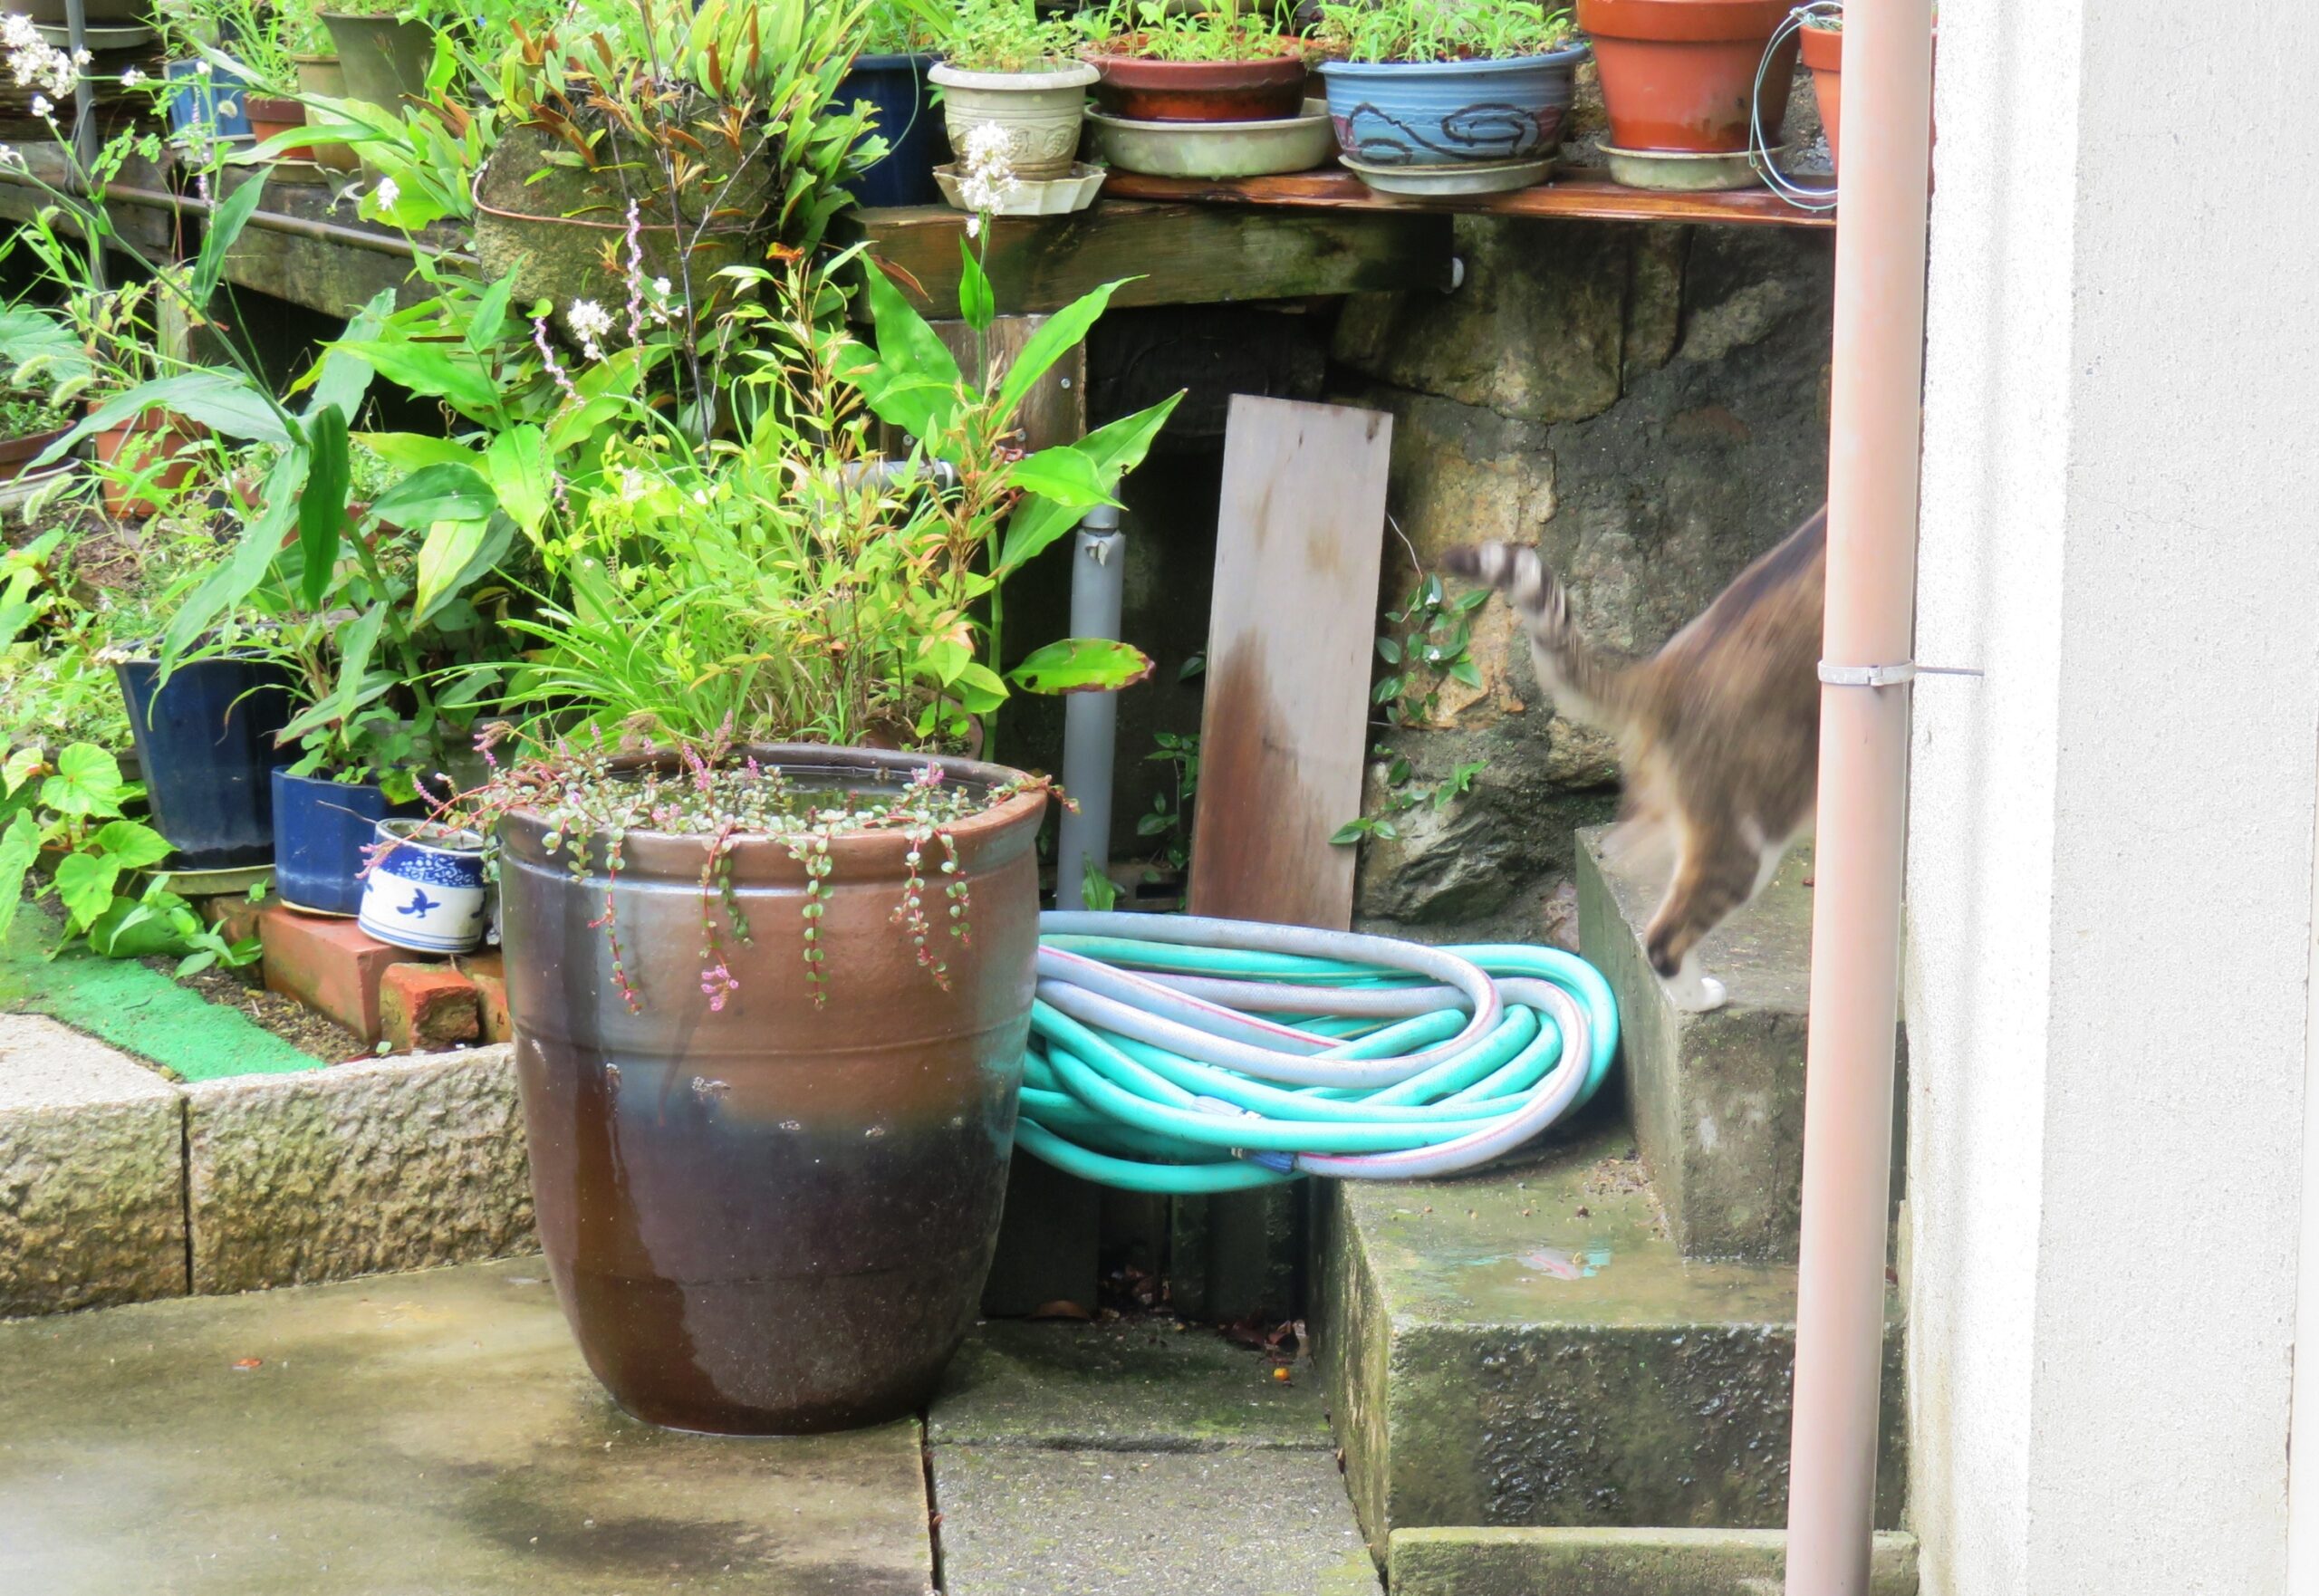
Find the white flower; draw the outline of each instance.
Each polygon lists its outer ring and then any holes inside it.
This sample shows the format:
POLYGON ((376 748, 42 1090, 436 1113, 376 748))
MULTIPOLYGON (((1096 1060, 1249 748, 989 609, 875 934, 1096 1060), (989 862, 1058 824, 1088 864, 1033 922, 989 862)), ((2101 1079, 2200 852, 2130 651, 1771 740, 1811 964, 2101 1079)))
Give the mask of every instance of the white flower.
POLYGON ((967 217, 965 226, 967 236, 969 240, 978 239, 982 229, 983 216, 979 211, 969 214, 967 217))
POLYGON ((1016 183, 1011 166, 1011 139, 1006 130, 996 122, 983 122, 970 130, 965 140, 958 197, 961 207, 978 216, 997 211, 1016 183))
POLYGON ((591 361, 601 360, 602 356, 599 340, 610 335, 614 326, 611 315, 596 302, 590 300, 574 300, 567 309, 567 323, 573 335, 580 340, 583 354, 591 361))
POLYGON ((623 502, 633 504, 644 498, 651 488, 651 481, 642 471, 630 467, 623 467, 621 474, 621 495, 623 502))
POLYGON ((47 119, 54 109, 51 102, 44 95, 35 94, 31 101, 31 112, 35 118, 47 119))
POLYGON ((93 57, 86 48, 73 50, 70 59, 75 66, 84 67, 91 63, 93 57))
POLYGON ((706 506, 709 502, 706 490, 695 489, 690 496, 696 505, 706 506))
POLYGON ((24 168, 24 160, 21 154, 11 146, 0 144, 0 169, 20 170, 24 168))
POLYGON ((650 285, 653 293, 658 298, 666 299, 672 295, 673 290, 670 279, 664 275, 654 278, 650 285))
POLYGON ((123 88, 134 88, 146 82, 146 75, 139 69, 133 66, 124 70, 118 80, 123 88))
POLYGON ((28 49, 43 42, 35 25, 27 14, 9 13, 0 16, 0 43, 12 51, 28 49))
POLYGON ((197 74, 201 77, 208 77, 212 72, 212 64, 205 59, 196 62, 194 68, 197 74))
POLYGON ((372 193, 377 206, 382 209, 392 208, 399 201, 399 187, 390 177, 381 177, 372 193))
POLYGON ((229 118, 238 113, 236 102, 230 100, 218 101, 217 109, 219 115, 229 118))

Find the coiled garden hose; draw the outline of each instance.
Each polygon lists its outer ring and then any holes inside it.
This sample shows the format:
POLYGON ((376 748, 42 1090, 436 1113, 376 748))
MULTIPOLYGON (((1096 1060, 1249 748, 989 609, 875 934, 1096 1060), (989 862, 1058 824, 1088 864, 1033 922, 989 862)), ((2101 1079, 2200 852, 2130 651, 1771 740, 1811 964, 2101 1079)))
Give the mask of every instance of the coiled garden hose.
POLYGON ((1591 1099, 1608 1072, 1618 1039, 1615 1005, 1606 981, 1585 961, 1560 950, 1516 945, 1437 947, 1356 934, 1212 918, 1094 912, 1044 913, 1017 1144, 1057 1168, 1103 1185, 1146 1193, 1199 1194, 1254 1188, 1312 1174, 1354 1179, 1417 1179, 1469 1168, 1525 1143, 1591 1099))

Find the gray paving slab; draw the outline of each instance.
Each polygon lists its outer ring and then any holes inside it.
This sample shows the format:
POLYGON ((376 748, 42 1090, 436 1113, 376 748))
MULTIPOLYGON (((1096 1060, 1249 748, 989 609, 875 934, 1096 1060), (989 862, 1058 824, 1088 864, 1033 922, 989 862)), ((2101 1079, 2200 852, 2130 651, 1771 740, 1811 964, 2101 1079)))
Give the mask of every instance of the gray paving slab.
POLYGON ((0 1325, 0 1591, 97 1596, 132 1591, 188 1596, 463 1596, 536 1591, 565 1596, 747 1591, 763 1596, 926 1596, 931 1561, 919 1430, 915 1421, 836 1437, 749 1442, 669 1434, 622 1416, 584 1370, 538 1260, 518 1260, 226 1298, 196 1298, 0 1325))

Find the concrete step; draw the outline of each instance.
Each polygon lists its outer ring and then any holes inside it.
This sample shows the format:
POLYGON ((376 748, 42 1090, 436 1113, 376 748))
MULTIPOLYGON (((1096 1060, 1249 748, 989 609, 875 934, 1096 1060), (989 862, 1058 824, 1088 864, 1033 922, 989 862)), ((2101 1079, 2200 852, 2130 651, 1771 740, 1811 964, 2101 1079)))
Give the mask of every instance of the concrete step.
MULTIPOLYGON (((1605 860, 1601 829, 1579 832, 1577 878, 1582 951, 1608 979, 1618 1000, 1622 1035, 1621 1077, 1643 1164, 1663 1203, 1671 1235, 1685 1258, 1795 1263, 1798 1245, 1812 909, 1810 850, 1796 850, 1757 899, 1719 928, 1700 947, 1701 966, 1727 987, 1728 1003, 1705 1014, 1679 1011, 1644 954, 1643 934, 1660 899, 1664 883, 1618 871, 1605 860)), ((1893 1191, 1901 1192, 1904 1130, 1896 1112, 1893 1191)), ((1905 1076, 1905 1035, 1899 1054, 1905 1076)))
MULTIPOLYGON (((1669 1237, 1614 1102, 1526 1161, 1460 1180, 1406 1185, 1327 1184, 1316 1192, 1313 1324, 1352 1500, 1373 1553, 1384 1558, 1390 1534, 1421 1526, 1775 1527, 1785 1524, 1795 1278, 1791 1265, 1686 1262, 1669 1237)), ((1879 1479, 1880 1523, 1896 1525, 1905 1493, 1901 1423, 1902 1343, 1897 1293, 1891 1301, 1879 1479)))
MULTIPOLYGON (((1778 1590, 1785 1574, 1785 1536, 1781 1531, 1717 1530, 1461 1529, 1400 1530, 1392 1535, 1389 1578, 1394 1596, 1537 1596, 1541 1592, 1585 1592, 1587 1596, 1760 1596, 1778 1590)), ((1915 1596, 1919 1589, 1916 1540, 1904 1533, 1884 1533, 1875 1538, 1868 1596, 1915 1596)))

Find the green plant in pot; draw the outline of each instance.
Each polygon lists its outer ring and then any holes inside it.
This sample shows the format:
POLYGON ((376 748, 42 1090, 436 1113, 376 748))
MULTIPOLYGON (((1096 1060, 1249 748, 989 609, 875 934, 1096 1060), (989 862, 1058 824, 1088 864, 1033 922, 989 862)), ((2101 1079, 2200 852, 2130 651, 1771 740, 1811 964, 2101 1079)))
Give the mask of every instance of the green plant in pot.
MULTIPOLYGON (((707 442, 629 409, 608 418, 601 451, 566 474, 565 502, 542 526, 543 578, 498 710, 524 730, 490 748, 496 774, 439 818, 497 840, 501 922, 541 1237, 567 1316, 592 1369, 629 1412, 684 1429, 781 1434, 880 1422, 916 1409, 973 1322, 997 1232, 1033 985, 1044 782, 959 755, 1015 691, 1124 684, 1149 666, 1124 644, 1062 640, 1012 660, 996 633, 1005 578, 1112 493, 1169 413, 1162 405, 1061 447, 1022 454, 1013 415, 1037 377, 1085 336, 1109 291, 1058 313, 1006 377, 960 365, 882 277, 869 277, 875 351, 846 335, 831 279, 801 264, 742 270, 744 299, 721 316, 763 359, 736 361, 735 428, 707 442), (894 458, 872 448, 880 420, 901 426, 917 442, 894 458)), ((993 296, 971 255, 960 310, 986 330, 993 296)))
POLYGON ((1082 53, 1099 72, 1093 95, 1101 111, 1124 120, 1172 122, 1244 122, 1295 116, 1303 110, 1306 69, 1306 46, 1292 34, 1281 8, 1266 0, 1222 0, 1210 10, 1179 13, 1162 0, 1115 0, 1102 14, 1102 36, 1085 46, 1082 53))
POLYGON ((334 0, 317 13, 338 57, 345 97, 391 111, 428 95, 428 81, 438 57, 438 34, 445 34, 461 20, 459 8, 447 0, 334 0))
POLYGON ((1376 4, 1331 2, 1321 6, 1322 73, 1344 161, 1371 186, 1395 192, 1477 192, 1525 186, 1544 178, 1559 147, 1564 120, 1574 92, 1575 71, 1587 55, 1566 11, 1521 0, 1493 5, 1478 0, 1381 0, 1376 4))
POLYGON ((1086 30, 1075 21, 1043 17, 1033 0, 960 0, 950 23, 945 61, 929 72, 929 80, 943 91, 944 120, 957 164, 937 171, 947 199, 958 209, 1006 215, 1072 212, 1091 204, 1102 178, 1100 171, 1075 164, 1088 87, 1098 79, 1097 70, 1073 54, 1086 30), (1002 165, 1007 179, 990 199, 970 191, 977 168, 1002 165))
POLYGON ((23 472, 24 466, 72 424, 73 413, 68 406, 59 405, 42 394, 0 393, 0 483, 13 483, 23 472))

